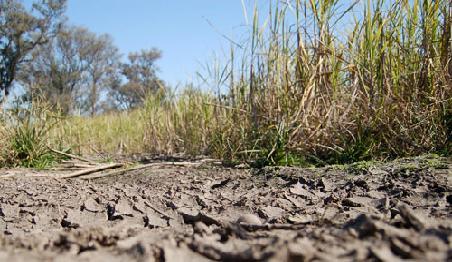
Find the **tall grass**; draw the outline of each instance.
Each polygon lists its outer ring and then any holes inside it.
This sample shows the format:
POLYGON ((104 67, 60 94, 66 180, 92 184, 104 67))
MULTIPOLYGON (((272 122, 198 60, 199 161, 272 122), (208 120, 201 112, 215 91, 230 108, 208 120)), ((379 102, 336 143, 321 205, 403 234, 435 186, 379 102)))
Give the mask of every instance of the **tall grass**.
POLYGON ((89 118, 77 117, 70 119, 52 133, 55 141, 71 146, 79 153, 107 152, 112 153, 206 154, 226 160, 248 160, 260 164, 320 164, 391 158, 434 152, 450 154, 452 131, 452 3, 448 1, 417 0, 375 1, 356 1, 346 6, 342 0, 293 0, 289 1, 270 1, 264 13, 256 5, 248 39, 240 48, 232 48, 227 65, 213 79, 227 85, 227 91, 214 94, 191 87, 178 94, 158 93, 149 97, 144 108, 135 111, 89 118))
POLYGON ((145 146, 143 142, 144 137, 145 121, 143 114, 139 109, 131 112, 113 113, 93 117, 81 116, 70 117, 61 122, 59 126, 51 131, 51 135, 54 141, 60 141, 64 147, 71 148, 72 152, 77 154, 84 155, 124 154, 131 154, 140 152, 144 152, 145 146))
POLYGON ((148 97, 143 108, 128 112, 114 113, 91 117, 80 116, 68 118, 57 128, 52 131, 52 136, 55 141, 62 141, 65 146, 72 148, 73 152, 86 155, 107 153, 112 154, 136 154, 140 153, 163 154, 170 154, 183 153, 191 155, 209 154, 210 136, 215 125, 214 113, 211 105, 215 102, 213 97, 193 88, 187 88, 177 96, 168 90, 162 90, 148 97))
MULTIPOLYGON (((233 150, 251 158, 264 158, 273 163, 286 162, 294 157, 323 162, 345 162, 377 158, 391 158, 433 151, 450 151, 450 132, 452 81, 452 55, 451 20, 452 4, 448 1, 371 1, 355 3, 347 7, 340 6, 340 1, 307 1, 295 0, 286 3, 274 2, 270 6, 269 16, 263 26, 259 26, 259 10, 255 9, 249 45, 241 62, 243 69, 235 82, 231 81, 229 99, 221 102, 236 109, 228 112, 228 119, 235 119, 234 128, 226 128, 227 143, 240 147, 233 150), (347 33, 338 28, 349 29, 347 33)), ((231 65, 230 76, 235 74, 231 65)), ((245 156, 236 154, 231 157, 245 156)))

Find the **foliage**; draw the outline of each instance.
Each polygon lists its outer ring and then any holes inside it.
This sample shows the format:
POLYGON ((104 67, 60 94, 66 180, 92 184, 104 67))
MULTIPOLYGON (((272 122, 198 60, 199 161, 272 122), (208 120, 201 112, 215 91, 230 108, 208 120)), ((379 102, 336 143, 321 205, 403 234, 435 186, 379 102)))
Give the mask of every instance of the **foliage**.
POLYGON ((64 25, 55 37, 45 44, 35 48, 31 53, 30 61, 24 64, 18 74, 18 81, 26 91, 23 97, 24 102, 32 100, 34 96, 42 97, 65 115, 86 114, 93 116, 101 112, 108 112, 114 110, 128 110, 143 106, 147 95, 154 93, 164 87, 164 82, 157 77, 157 67, 154 62, 161 57, 161 52, 155 49, 143 50, 138 53, 130 52, 127 63, 120 63, 120 55, 110 36, 106 34, 98 35, 82 27, 64 25))
POLYGON ((158 69, 154 62, 161 57, 161 52, 156 49, 152 49, 148 50, 142 50, 136 53, 134 52, 128 54, 128 63, 122 63, 120 66, 121 75, 125 77, 128 82, 124 83, 119 78, 116 84, 112 86, 109 94, 113 99, 116 107, 120 109, 134 109, 143 106, 148 95, 157 93, 160 89, 164 88, 164 82, 157 77, 158 69))
POLYGON ((49 0, 37 2, 33 4, 33 10, 27 11, 21 2, 17 0, 0 0, 0 91, 4 91, 6 97, 7 96, 20 67, 27 59, 28 54, 36 47, 47 42, 49 38, 57 32, 60 24, 63 11, 65 10, 66 0, 49 0))
POLYGON ((119 56, 117 48, 113 45, 111 37, 107 35, 98 35, 82 27, 64 26, 57 35, 46 44, 36 48, 32 53, 30 61, 24 65, 19 75, 18 80, 26 90, 26 100, 33 100, 32 96, 38 96, 42 98, 66 115, 80 112, 93 114, 99 112, 99 97, 101 92, 109 87, 115 77, 115 71, 119 62, 119 56))

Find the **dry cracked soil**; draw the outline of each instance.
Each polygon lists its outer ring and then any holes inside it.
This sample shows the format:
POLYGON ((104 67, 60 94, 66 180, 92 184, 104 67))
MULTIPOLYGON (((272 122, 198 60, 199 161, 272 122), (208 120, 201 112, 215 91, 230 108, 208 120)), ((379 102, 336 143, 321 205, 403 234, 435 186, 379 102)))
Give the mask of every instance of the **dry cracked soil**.
POLYGON ((181 167, 164 167, 130 172, 121 176, 107 177, 94 180, 45 178, 22 176, 28 170, 16 170, 13 176, 3 176, 12 170, 0 170, 0 261, 240 261, 395 261, 407 259, 418 261, 452 261, 452 220, 451 159, 427 158, 404 159, 387 163, 359 163, 354 165, 307 169, 283 167, 268 167, 260 169, 239 169, 209 166, 195 168, 181 167))

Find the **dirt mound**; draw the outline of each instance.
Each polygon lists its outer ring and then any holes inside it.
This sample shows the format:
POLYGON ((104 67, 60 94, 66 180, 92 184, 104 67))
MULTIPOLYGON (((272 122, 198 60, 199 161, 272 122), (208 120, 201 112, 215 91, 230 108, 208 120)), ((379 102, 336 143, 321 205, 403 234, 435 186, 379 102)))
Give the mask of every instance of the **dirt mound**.
POLYGON ((212 260, 235 261, 365 260, 392 261, 400 259, 412 259, 422 261, 447 261, 452 259, 452 200, 450 164, 439 159, 410 159, 384 164, 361 163, 345 167, 332 167, 319 169, 267 168, 258 170, 215 168, 189 168, 179 167, 143 170, 115 177, 108 177, 95 180, 38 178, 25 178, 18 172, 11 178, 3 178, 0 187, 0 261, 24 260, 99 261, 208 261, 212 260))

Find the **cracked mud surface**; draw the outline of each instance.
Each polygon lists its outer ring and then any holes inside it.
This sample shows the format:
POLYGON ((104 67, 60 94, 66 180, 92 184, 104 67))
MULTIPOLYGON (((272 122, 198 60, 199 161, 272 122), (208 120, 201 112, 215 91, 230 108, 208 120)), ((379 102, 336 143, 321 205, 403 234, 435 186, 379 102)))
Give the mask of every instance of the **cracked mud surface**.
POLYGON ((408 259, 423 261, 452 261, 452 198, 451 165, 443 158, 441 165, 430 166, 424 163, 429 160, 409 159, 369 167, 308 169, 288 168, 266 168, 258 170, 216 168, 171 168, 144 170, 123 175, 90 181, 76 179, 66 180, 21 177, 19 171, 13 178, 0 179, 0 261, 209 261, 213 260, 232 261, 313 261, 352 260, 393 261, 408 259))

